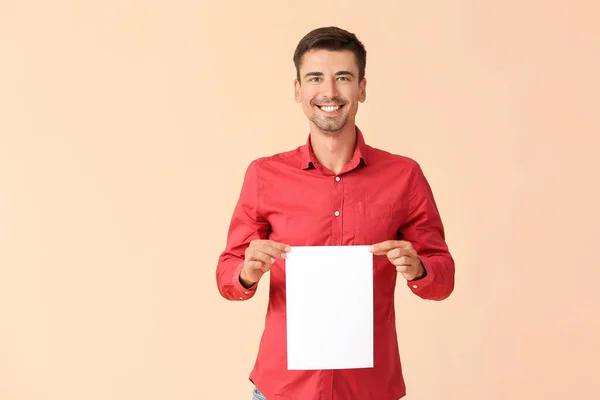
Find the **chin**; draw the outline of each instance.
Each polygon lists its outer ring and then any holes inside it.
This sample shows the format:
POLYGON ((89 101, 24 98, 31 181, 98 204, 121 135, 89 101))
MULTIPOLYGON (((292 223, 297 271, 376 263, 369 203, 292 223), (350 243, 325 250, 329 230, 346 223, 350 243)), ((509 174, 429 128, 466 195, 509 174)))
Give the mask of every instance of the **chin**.
POLYGON ((347 123, 347 122, 342 123, 344 124, 335 124, 335 125, 324 123, 316 123, 315 125, 322 131, 327 134, 334 135, 339 133, 346 127, 347 123))
POLYGON ((313 114, 309 119, 312 125, 313 125, 317 128, 325 133, 329 133, 334 134, 339 132, 345 128, 348 122, 347 119, 340 123, 341 122, 332 123, 329 121, 318 118, 313 114))

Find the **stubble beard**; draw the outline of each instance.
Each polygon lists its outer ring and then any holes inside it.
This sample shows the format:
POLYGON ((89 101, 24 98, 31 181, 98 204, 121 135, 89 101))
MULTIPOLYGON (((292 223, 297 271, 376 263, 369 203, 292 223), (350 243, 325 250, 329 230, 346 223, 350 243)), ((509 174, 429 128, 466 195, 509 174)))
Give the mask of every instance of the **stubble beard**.
MULTIPOLYGON (((316 113, 312 115, 311 121, 323 132, 327 134, 334 134, 342 130, 346 125, 348 121, 348 115, 344 114, 332 117, 323 116, 316 113)), ((347 106, 347 102, 343 99, 339 97, 333 97, 335 98, 322 99, 318 99, 311 102, 311 105, 318 108, 319 105, 326 104, 347 106)))
POLYGON ((335 117, 328 117, 320 118, 316 116, 313 116, 312 121, 319 129, 325 133, 332 134, 336 133, 342 130, 346 126, 347 122, 347 117, 343 117, 339 119, 335 117))

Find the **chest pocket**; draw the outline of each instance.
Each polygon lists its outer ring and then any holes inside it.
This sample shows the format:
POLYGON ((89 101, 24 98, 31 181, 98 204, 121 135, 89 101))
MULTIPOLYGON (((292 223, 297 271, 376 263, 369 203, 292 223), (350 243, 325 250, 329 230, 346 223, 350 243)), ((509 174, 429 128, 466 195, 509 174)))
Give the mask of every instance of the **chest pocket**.
POLYGON ((387 204, 368 202, 357 202, 357 234, 356 239, 364 244, 370 244, 387 240, 396 239, 396 232, 399 225, 397 219, 396 213, 393 207, 387 204))

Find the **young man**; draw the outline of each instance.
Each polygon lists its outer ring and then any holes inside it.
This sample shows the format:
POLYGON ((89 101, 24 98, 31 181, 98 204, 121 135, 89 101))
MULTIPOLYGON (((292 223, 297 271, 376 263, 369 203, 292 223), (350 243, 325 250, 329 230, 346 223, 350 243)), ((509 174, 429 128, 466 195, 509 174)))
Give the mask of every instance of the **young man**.
POLYGON ((355 35, 337 27, 326 27, 309 32, 299 43, 294 55, 296 68, 295 95, 309 121, 310 131, 306 143, 294 150, 255 160, 248 167, 229 228, 226 247, 219 258, 216 273, 218 289, 225 299, 240 301, 252 298, 264 274, 270 271, 269 305, 257 359, 249 378, 255 386, 255 399, 282 400, 398 400, 406 394, 397 342, 394 303, 394 291, 398 274, 414 294, 424 299, 443 300, 453 292, 455 266, 445 241, 443 225, 430 187, 419 165, 412 159, 374 148, 366 144, 362 133, 355 123, 358 106, 366 97, 366 51, 355 35), (374 368, 313 371, 291 371, 287 369, 286 333, 285 256, 290 246, 321 246, 326 245, 371 245, 374 256, 374 368))

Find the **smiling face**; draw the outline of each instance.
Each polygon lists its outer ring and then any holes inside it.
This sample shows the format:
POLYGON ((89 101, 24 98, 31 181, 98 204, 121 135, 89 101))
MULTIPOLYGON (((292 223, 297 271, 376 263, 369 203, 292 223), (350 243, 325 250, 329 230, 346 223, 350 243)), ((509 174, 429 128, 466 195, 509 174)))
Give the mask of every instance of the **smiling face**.
POLYGON ((366 98, 366 79, 359 80, 359 71, 354 54, 349 51, 332 51, 321 49, 316 49, 308 52, 303 55, 299 73, 299 80, 295 80, 295 98, 297 102, 302 103, 303 109, 313 128, 319 129, 322 133, 331 135, 341 131, 345 127, 354 125, 359 102, 364 102, 366 98))

